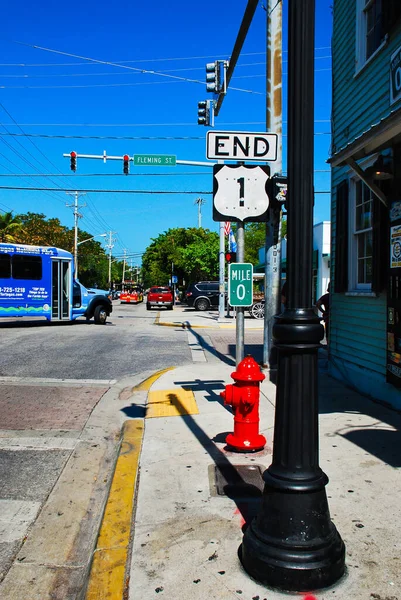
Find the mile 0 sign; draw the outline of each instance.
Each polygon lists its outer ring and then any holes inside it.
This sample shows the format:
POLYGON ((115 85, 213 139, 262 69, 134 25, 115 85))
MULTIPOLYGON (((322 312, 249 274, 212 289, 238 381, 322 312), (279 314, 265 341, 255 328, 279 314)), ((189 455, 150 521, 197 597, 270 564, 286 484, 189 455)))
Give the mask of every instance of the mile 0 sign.
POLYGON ((267 183, 269 179, 270 170, 268 166, 252 165, 226 165, 218 164, 213 166, 213 221, 234 221, 253 222, 266 221, 269 204, 268 188, 267 183))

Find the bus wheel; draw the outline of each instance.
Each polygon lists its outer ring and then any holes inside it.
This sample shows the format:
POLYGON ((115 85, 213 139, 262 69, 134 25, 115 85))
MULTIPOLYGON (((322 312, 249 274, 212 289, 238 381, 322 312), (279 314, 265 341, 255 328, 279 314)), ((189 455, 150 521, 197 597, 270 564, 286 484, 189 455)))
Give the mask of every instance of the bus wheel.
POLYGON ((94 320, 96 324, 105 324, 107 320, 107 313, 104 307, 100 305, 95 308, 94 315, 94 320))

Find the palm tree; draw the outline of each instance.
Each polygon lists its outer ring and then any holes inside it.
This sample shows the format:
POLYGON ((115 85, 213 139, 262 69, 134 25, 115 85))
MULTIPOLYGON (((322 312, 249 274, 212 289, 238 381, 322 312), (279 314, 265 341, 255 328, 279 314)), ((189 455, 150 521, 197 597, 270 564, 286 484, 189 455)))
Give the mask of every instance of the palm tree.
POLYGON ((11 242, 19 241, 17 237, 23 233, 22 225, 18 216, 13 216, 12 212, 7 212, 0 215, 0 242, 11 242))

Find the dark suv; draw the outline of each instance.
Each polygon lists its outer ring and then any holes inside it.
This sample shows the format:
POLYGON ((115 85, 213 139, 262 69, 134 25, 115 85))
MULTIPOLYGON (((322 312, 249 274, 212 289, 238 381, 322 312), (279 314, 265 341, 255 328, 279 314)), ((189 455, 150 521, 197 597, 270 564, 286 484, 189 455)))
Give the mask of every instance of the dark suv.
POLYGON ((190 284, 186 292, 185 299, 186 302, 189 307, 193 307, 197 310, 205 311, 212 307, 217 307, 219 304, 219 281, 202 281, 196 283, 190 284))

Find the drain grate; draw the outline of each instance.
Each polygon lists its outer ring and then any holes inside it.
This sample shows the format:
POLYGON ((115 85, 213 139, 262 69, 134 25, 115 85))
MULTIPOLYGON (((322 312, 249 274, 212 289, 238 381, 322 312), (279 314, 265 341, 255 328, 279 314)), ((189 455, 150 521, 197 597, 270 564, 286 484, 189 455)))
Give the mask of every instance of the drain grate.
POLYGON ((231 498, 256 498, 261 496, 264 488, 264 483, 262 475, 265 468, 260 465, 211 465, 212 469, 215 490, 217 495, 223 496, 227 496, 231 498))

